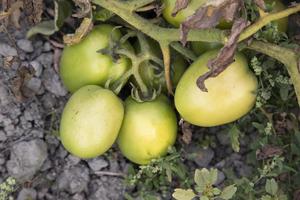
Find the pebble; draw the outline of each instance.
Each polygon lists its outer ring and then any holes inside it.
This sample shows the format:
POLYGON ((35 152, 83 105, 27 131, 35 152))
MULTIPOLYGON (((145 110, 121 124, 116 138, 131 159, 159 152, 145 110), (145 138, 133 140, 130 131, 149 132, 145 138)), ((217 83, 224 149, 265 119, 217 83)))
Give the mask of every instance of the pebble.
POLYGON ((43 51, 46 52, 47 52, 51 51, 52 47, 50 43, 49 42, 45 42, 43 47, 43 51))
POLYGON ((7 138, 6 134, 2 131, 0 129, 0 142, 4 142, 8 139, 7 138))
POLYGON ((0 55, 5 56, 3 57, 13 56, 17 56, 18 54, 17 55, 17 50, 11 46, 5 43, 0 42, 0 55))
POLYGON ((61 174, 59 175, 57 180, 57 184, 59 191, 65 190, 66 191, 72 194, 79 193, 87 189, 87 185, 90 179, 89 175, 89 171, 86 167, 82 165, 77 165, 79 166, 70 167, 72 168, 66 170, 61 174))
POLYGON ((93 159, 89 160, 88 159, 88 164, 90 168, 94 171, 99 171, 104 168, 105 168, 109 165, 107 161, 100 157, 96 158, 93 159))
POLYGON ((205 168, 209 166, 210 163, 214 157, 214 151, 210 148, 204 148, 197 146, 192 146, 187 149, 187 155, 188 159, 194 161, 197 165, 197 166, 201 168, 205 168))
MULTIPOLYGON (((33 77, 31 79, 26 82, 25 87, 29 90, 28 92, 33 94, 33 95, 38 93, 41 88, 42 82, 39 78, 33 77)), ((32 94, 28 95, 31 96, 31 95, 32 94)))
POLYGON ((48 67, 43 73, 42 80, 43 78, 43 83, 46 89, 47 90, 53 94, 58 97, 63 96, 65 96, 67 93, 67 91, 62 84, 58 75, 54 70, 52 67, 48 67))
POLYGON ((36 200, 37 196, 37 194, 36 190, 29 188, 23 188, 19 193, 17 199, 18 200, 36 200))
POLYGON ((224 173, 222 171, 218 170, 218 176, 217 181, 213 184, 216 185, 220 185, 225 179, 226 178, 224 173))
POLYGON ((28 53, 30 53, 34 51, 34 49, 31 41, 26 39, 22 39, 17 41, 17 46, 25 52, 28 53))
POLYGON ((37 77, 40 77, 42 73, 43 69, 43 68, 40 62, 39 62, 35 60, 33 61, 31 61, 30 64, 33 68, 35 70, 35 74, 33 74, 37 77))
POLYGON ((31 179, 39 169, 40 169, 47 157, 47 147, 46 143, 39 139, 35 139, 30 141, 25 141, 14 144, 12 147, 10 155, 10 159, 6 164, 7 169, 10 175, 14 177, 19 181, 22 182, 31 179))

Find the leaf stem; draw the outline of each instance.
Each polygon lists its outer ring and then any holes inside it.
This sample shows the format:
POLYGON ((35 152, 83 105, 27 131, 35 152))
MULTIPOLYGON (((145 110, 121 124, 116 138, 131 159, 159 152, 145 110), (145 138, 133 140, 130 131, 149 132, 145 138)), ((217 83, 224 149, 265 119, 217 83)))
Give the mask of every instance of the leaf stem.
POLYGON ((170 52, 169 43, 165 42, 160 42, 160 45, 163 56, 164 64, 164 68, 166 84, 168 92, 168 93, 173 95, 172 82, 170 76, 170 64, 171 66, 170 59, 170 52))

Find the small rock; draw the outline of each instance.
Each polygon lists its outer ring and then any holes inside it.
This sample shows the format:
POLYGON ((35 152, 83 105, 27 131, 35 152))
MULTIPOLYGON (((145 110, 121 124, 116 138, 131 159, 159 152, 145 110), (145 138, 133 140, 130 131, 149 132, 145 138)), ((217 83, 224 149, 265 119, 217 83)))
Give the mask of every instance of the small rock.
POLYGON ((100 157, 96 158, 93 159, 89 160, 88 159, 88 164, 90 168, 94 171, 99 171, 104 168, 108 166, 108 162, 102 158, 100 157))
POLYGON ((212 160, 214 156, 214 151, 210 148, 202 148, 198 146, 193 146, 188 149, 187 150, 187 154, 188 152, 187 158, 193 161, 197 164, 197 166, 202 168, 207 167, 212 160))
POLYGON ((46 52, 52 51, 51 50, 52 48, 50 43, 49 42, 45 42, 43 47, 43 51, 46 52))
POLYGON ((36 200, 37 196, 37 192, 34 189, 24 188, 19 192, 17 199, 18 200, 36 200))
POLYGON ((56 102, 56 100, 53 94, 47 93, 42 97, 41 102, 42 100, 42 104, 44 107, 45 108, 49 110, 50 110, 54 109, 56 102))
POLYGON ((42 73, 43 69, 43 68, 40 62, 36 61, 31 61, 30 64, 35 71, 35 75, 36 77, 40 77, 42 73))
POLYGON ((48 159, 46 159, 46 160, 43 164, 40 169, 40 171, 46 171, 52 168, 52 162, 48 159))
POLYGON ((36 61, 40 62, 44 67, 44 68, 48 69, 52 67, 53 61, 53 54, 51 53, 42 53, 41 55, 36 58, 36 61))
POLYGON ((76 194, 72 196, 72 200, 85 200, 86 199, 83 194, 76 194))
POLYGON ((54 70, 53 68, 49 67, 43 73, 43 83, 46 89, 55 95, 59 97, 60 96, 65 96, 67 93, 67 91, 62 84, 60 80, 58 75, 57 74, 54 70))
POLYGON ((217 133, 217 137, 219 142, 221 143, 219 144, 226 145, 230 145, 231 143, 229 134, 223 131, 221 131, 217 133))
POLYGON ((69 166, 71 166, 75 165, 79 163, 81 159, 77 157, 70 154, 66 159, 69 166))
POLYGON ((26 89, 23 90, 23 94, 26 90, 26 93, 24 95, 28 97, 33 96, 33 95, 38 93, 41 87, 42 83, 42 81, 38 78, 32 77, 31 79, 27 81, 25 85, 26 89))
POLYGON ((4 142, 8 139, 7 138, 6 134, 2 131, 0 129, 0 142, 4 142))
POLYGON ((8 171, 10 175, 18 179, 20 182, 28 180, 32 178, 39 169, 40 169, 47 157, 47 147, 46 143, 39 139, 35 139, 27 142, 20 142, 12 146, 11 152, 10 155, 10 160, 8 161, 6 166, 8 171))
POLYGON ((65 190, 71 193, 72 194, 79 193, 87 189, 87 185, 90 179, 89 175, 89 171, 86 167, 79 165, 80 166, 75 166, 69 169, 65 170, 62 174, 58 176, 57 183, 57 184, 59 191, 65 190))
POLYGON ((222 171, 218 170, 218 176, 217 181, 213 184, 216 185, 220 185, 225 179, 225 175, 222 171))
POLYGON ((0 55, 5 56, 3 57, 13 56, 17 56, 18 54, 17 55, 17 50, 9 45, 5 43, 0 42, 0 55))
POLYGON ((17 46, 24 51, 28 53, 30 53, 34 51, 34 49, 31 41, 26 39, 22 39, 17 41, 17 46))
POLYGON ((90 193, 89 200, 100 200, 98 199, 104 200, 121 199, 123 198, 119 198, 124 196, 124 183, 123 185, 121 179, 113 177, 111 177, 108 179, 107 180, 103 179, 105 177, 101 177, 101 180, 102 181, 97 182, 97 185, 95 185, 90 193))

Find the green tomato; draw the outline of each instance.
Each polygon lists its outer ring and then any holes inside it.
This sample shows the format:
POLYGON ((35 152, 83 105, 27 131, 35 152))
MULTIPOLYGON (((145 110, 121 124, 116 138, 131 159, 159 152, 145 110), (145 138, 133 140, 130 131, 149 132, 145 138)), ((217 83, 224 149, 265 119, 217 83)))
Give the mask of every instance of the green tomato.
POLYGON ((161 95, 154 100, 149 102, 143 102, 141 103, 137 102, 130 97, 125 101, 125 114, 123 123, 117 141, 122 154, 131 161, 138 164, 148 164, 152 159, 157 158, 166 154, 169 147, 175 143, 177 132, 177 122, 175 113, 168 100, 166 97, 161 95))
POLYGON ((124 114, 124 107, 122 101, 111 91, 95 85, 89 85, 81 88, 74 93, 69 100, 66 105, 63 112, 60 125, 60 136, 63 146, 72 154, 81 158, 92 158, 101 155, 109 149, 115 141, 121 126, 124 114))
POLYGON ((222 44, 214 42, 206 42, 199 41, 195 42, 191 42, 192 46, 192 50, 198 55, 201 55, 207 51, 215 49, 222 47, 222 44))
MULTIPOLYGON (((155 67, 149 66, 149 62, 145 62, 140 65, 139 71, 142 78, 145 83, 148 87, 153 87, 157 89, 161 86, 161 88, 163 92, 167 92, 167 90, 165 78, 164 74, 163 69, 157 70, 153 68, 155 67)), ((171 64, 171 79, 174 87, 175 86, 176 86, 187 67, 188 64, 186 60, 178 53, 174 51, 172 51, 171 64)), ((156 56, 160 58, 162 57, 162 53, 158 43, 151 39, 147 39, 151 52, 156 56)), ((140 47, 138 42, 137 41, 134 45, 135 48, 137 53, 141 52, 140 51, 140 47)), ((132 81, 136 84, 135 80, 132 81)))
POLYGON ((207 0, 190 0, 190 2, 186 9, 179 11, 175 17, 172 16, 172 13, 176 4, 176 0, 162 0, 163 4, 164 4, 163 15, 164 19, 169 23, 176 27, 179 27, 182 22, 186 20, 186 18, 194 14, 195 11, 205 3, 206 3, 207 0))
MULTIPOLYGON (((280 0, 265 0, 265 3, 271 6, 274 4, 273 8, 271 12, 271 13, 274 12, 278 12, 283 10, 287 8, 286 7, 280 0)), ((273 22, 273 23, 277 24, 278 30, 281 32, 286 32, 288 28, 288 17, 284 17, 286 18, 282 18, 273 22)))
MULTIPOLYGON (((64 48, 61 59, 60 64, 60 75, 64 84, 70 92, 74 92, 83 86, 88 85, 98 85, 103 86, 108 79, 109 79, 113 82, 120 78, 131 66, 130 60, 122 56, 115 64, 111 56, 102 54, 97 51, 108 47, 111 33, 115 39, 120 39, 122 35, 118 29, 113 30, 115 27, 111 25, 104 24, 95 27, 80 43, 70 46, 64 48)), ((124 44, 125 48, 132 49, 132 47, 128 44, 124 44)))
POLYGON ((207 79, 205 82, 208 92, 201 91, 196 84, 197 78, 209 70, 207 66, 208 61, 216 57, 219 50, 213 50, 205 53, 196 60, 188 69, 184 74, 178 84, 175 93, 175 105, 182 118, 192 124, 200 126, 208 127, 220 125, 228 123, 237 120, 251 110, 256 100, 257 80, 254 74, 249 70, 247 60, 242 54, 238 53, 234 56, 235 62, 216 77, 207 79))

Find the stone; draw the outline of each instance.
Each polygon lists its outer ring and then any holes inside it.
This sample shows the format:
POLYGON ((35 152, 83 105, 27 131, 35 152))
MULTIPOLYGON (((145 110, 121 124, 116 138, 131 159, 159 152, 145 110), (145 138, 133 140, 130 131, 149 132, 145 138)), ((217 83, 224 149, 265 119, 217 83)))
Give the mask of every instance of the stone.
POLYGON ((52 67, 48 67, 43 73, 43 82, 44 86, 46 89, 47 90, 53 94, 58 97, 63 96, 65 96, 67 93, 67 91, 62 84, 58 75, 54 70, 52 67))
POLYGON ((24 141, 14 144, 11 149, 10 155, 10 159, 6 164, 6 165, 9 175, 15 177, 18 181, 22 182, 31 179, 39 169, 40 169, 47 157, 47 147, 46 143, 39 139, 33 139, 35 140, 28 141, 24 141))
POLYGON ((77 165, 81 160, 81 159, 77 157, 70 154, 69 154, 66 159, 69 166, 77 165))
POLYGON ((43 47, 43 51, 46 52, 52 51, 51 50, 52 48, 50 43, 49 42, 45 42, 43 47))
POLYGON ((88 164, 90 168, 94 171, 99 171, 104 168, 105 168, 109 165, 107 161, 100 157, 99 157, 92 159, 88 160, 88 164))
POLYGON ((0 42, 0 55, 5 56, 3 57, 13 56, 17 56, 18 54, 16 49, 9 45, 5 43, 0 42))
MULTIPOLYGON (((102 179, 103 178, 105 178, 101 176, 101 180, 97 182, 98 183, 93 186, 92 192, 90 192, 89 200, 100 200, 98 199, 105 200, 113 200, 111 199, 117 200, 122 199, 124 191, 125 189, 121 179, 120 178, 112 177, 108 177, 110 178, 106 180, 102 179)), ((91 183, 91 185, 93 184, 95 183, 91 183)))
POLYGON ((0 142, 4 142, 8 139, 7 138, 6 134, 2 131, 0 129, 0 142))
POLYGON ((187 158, 190 160, 194 161, 197 165, 197 166, 201 168, 205 168, 209 166, 210 163, 214 157, 214 151, 210 148, 204 148, 197 146, 192 146, 187 149, 187 158))
POLYGON ((224 173, 222 171, 218 170, 218 176, 217 181, 213 184, 216 185, 220 185, 225 179, 226 178, 224 173))
POLYGON ((19 193, 17 199, 18 200, 36 200, 37 198, 37 193, 34 189, 28 188, 23 188, 19 193))
POLYGON ((36 58, 36 61, 40 62, 45 69, 47 69, 52 68, 53 60, 53 53, 49 52, 51 53, 43 53, 36 58))
POLYGON ((90 179, 89 175, 89 171, 85 166, 81 165, 77 165, 66 170, 64 170, 64 172, 58 176, 57 181, 58 190, 60 191, 64 190, 72 194, 79 193, 87 189, 87 185, 90 179))
POLYGON ((40 62, 39 62, 35 60, 33 61, 31 61, 30 64, 35 71, 35 74, 33 74, 37 77, 40 77, 42 73, 43 69, 43 68, 40 62))
POLYGON ((26 39, 21 39, 17 41, 17 46, 25 52, 28 53, 30 53, 34 51, 34 49, 31 41, 26 39))
MULTIPOLYGON (((41 88, 42 82, 39 78, 33 77, 31 79, 27 81, 25 85, 26 89, 26 92, 28 89, 28 92, 33 94, 37 94, 41 88)), ((30 93, 29 97, 31 95, 30 93)))
POLYGON ((217 136, 217 138, 221 145, 230 145, 231 143, 230 139, 230 135, 227 133, 223 131, 221 131, 216 134, 217 136))

